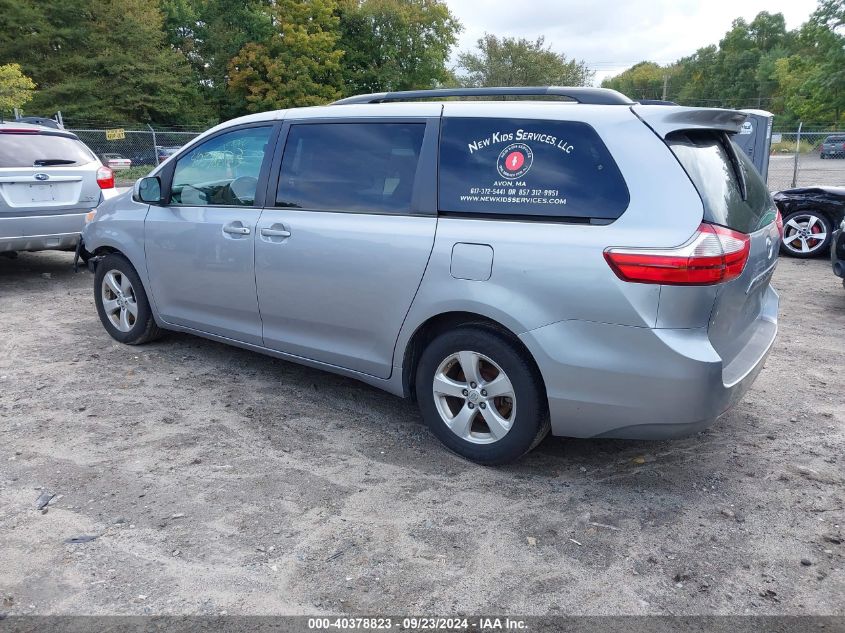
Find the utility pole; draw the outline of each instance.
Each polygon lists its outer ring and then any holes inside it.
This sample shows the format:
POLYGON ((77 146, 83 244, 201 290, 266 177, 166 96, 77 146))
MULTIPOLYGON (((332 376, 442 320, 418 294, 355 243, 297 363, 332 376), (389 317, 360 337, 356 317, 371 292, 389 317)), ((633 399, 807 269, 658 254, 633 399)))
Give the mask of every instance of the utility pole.
POLYGON ((156 165, 159 165, 159 159, 158 155, 156 135, 155 131, 151 125, 147 123, 147 127, 148 127, 152 135, 153 151, 155 158, 156 165))
POLYGON ((668 74, 664 74, 663 79, 662 101, 666 101, 667 99, 668 85, 668 74))
POLYGON ((803 122, 799 122, 798 130, 796 137, 796 148, 794 158, 794 162, 793 175, 791 187, 793 188, 797 187, 797 178, 799 158, 801 137, 801 133, 803 122))

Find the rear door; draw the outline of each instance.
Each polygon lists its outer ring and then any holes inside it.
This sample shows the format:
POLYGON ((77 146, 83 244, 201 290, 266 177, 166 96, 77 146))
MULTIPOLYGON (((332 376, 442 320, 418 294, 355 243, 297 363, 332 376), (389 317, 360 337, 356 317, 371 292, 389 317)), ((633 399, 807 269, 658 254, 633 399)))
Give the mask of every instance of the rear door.
POLYGON ((774 315, 766 315, 765 310, 770 291, 769 283, 777 261, 780 240, 775 221, 777 210, 764 182, 745 153, 733 143, 725 132, 705 129, 673 132, 666 137, 666 141, 690 177, 700 194, 704 205, 704 220, 749 235, 751 239, 749 256, 741 277, 719 286, 709 324, 709 339, 727 366, 759 332, 760 320, 774 315))
POLYGON ((100 163, 86 146, 73 135, 57 132, 42 132, 26 128, 20 129, 0 129, 0 218, 54 215, 86 211, 98 204, 100 200, 100 189, 96 181, 96 171, 100 163))
POLYGON ((306 120, 286 123, 283 156, 273 171, 278 176, 256 229, 256 278, 265 345, 275 350, 383 378, 390 377, 394 344, 422 277, 433 245, 437 220, 435 212, 436 173, 435 164, 439 118, 306 120))

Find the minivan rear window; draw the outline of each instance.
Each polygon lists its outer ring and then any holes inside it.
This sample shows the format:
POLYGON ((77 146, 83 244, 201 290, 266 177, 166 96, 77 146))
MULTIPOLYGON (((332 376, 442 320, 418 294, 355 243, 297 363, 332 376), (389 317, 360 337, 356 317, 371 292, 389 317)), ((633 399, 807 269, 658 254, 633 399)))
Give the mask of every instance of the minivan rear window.
POLYGON ((75 138, 53 134, 32 134, 0 133, 0 168, 21 167, 56 167, 80 165, 92 162, 97 159, 85 145, 75 138))
POLYGON ((455 117, 442 120, 439 166, 439 211, 446 212, 504 216, 526 216, 615 220, 622 215, 631 200, 627 186, 612 156, 594 129, 584 122, 499 118, 473 118, 455 117))
POLYGON ((704 220, 745 233, 751 233, 771 223, 775 217, 775 207, 765 183, 743 150, 733 143, 724 132, 713 130, 687 130, 673 133, 667 136, 666 141, 696 187, 704 205, 704 220))

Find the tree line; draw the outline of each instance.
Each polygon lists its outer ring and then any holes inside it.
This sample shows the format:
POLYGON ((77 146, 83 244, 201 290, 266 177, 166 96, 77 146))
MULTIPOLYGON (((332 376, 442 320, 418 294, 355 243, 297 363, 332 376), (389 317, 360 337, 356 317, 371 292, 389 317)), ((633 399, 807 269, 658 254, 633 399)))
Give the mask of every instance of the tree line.
POLYGON ((635 99, 668 99, 684 105, 766 109, 778 115, 779 124, 790 125, 802 121, 807 125, 824 126, 845 125, 845 0, 823 0, 805 23, 793 30, 787 30, 783 14, 761 12, 750 22, 740 18, 734 21, 731 28, 718 44, 701 48, 691 55, 664 66, 646 60, 603 82, 603 86, 618 90, 635 99))
POLYGON ((167 125, 205 125, 247 113, 270 109, 321 104, 353 94, 459 85, 489 85, 529 83, 588 84, 593 78, 583 61, 570 60, 550 48, 541 37, 535 40, 484 35, 476 50, 459 54, 457 69, 448 64, 462 26, 442 0, 109 0, 63 0, 39 2, 0 0, 0 95, 10 93, 0 104, 5 111, 25 103, 27 114, 51 114, 61 109, 65 119, 81 122, 154 122, 167 125))
MULTIPOLYGON (((26 114, 50 115, 59 110, 74 124, 117 122, 204 126, 250 112, 320 104, 353 94, 450 86, 591 85, 595 76, 586 63, 557 52, 542 36, 532 39, 484 35, 473 50, 455 52, 462 25, 442 0, 67 0, 0 0, 0 114, 8 116, 12 108, 24 105, 26 114)), ((782 14, 761 13, 749 23, 739 18, 721 41, 665 66, 645 61, 602 83, 637 99, 669 99, 687 105, 766 108, 792 121, 802 120, 820 124, 842 123, 845 111, 845 0, 824 0, 801 28, 788 31, 782 14)))

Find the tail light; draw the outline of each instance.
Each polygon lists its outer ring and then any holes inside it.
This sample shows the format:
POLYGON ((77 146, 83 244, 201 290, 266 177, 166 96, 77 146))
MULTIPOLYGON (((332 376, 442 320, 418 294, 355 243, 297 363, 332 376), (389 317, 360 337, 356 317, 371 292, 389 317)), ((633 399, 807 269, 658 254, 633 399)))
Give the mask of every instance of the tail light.
POLYGON ((115 182, 114 173, 112 169, 106 166, 100 166, 96 173, 96 177, 97 183, 101 189, 110 189, 115 187, 115 182))
POLYGON ((782 240, 784 236, 784 228, 783 219, 780 211, 778 208, 776 215, 776 220, 775 220, 780 239, 782 240))
POLYGON ((604 251, 605 259, 618 277, 625 281, 643 283, 673 285, 710 285, 729 281, 736 278, 742 273, 750 252, 750 236, 724 227, 702 223, 690 240, 682 246, 667 249, 619 248, 609 248, 604 251))

